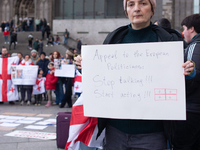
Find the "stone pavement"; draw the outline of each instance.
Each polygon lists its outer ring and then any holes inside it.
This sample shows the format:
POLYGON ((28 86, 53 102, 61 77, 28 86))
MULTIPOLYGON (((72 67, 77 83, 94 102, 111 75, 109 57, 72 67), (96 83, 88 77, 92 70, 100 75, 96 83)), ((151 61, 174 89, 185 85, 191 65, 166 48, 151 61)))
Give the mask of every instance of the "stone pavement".
MULTIPOLYGON (((44 140, 29 138, 14 137, 8 136, 3 136, 6 134, 16 130, 31 131, 45 132, 56 133, 56 127, 53 125, 48 125, 48 127, 43 130, 40 130, 26 129, 24 127, 30 124, 22 124, 15 128, 16 129, 1 127, 0 125, 0 150, 60 150, 62 149, 58 149, 56 144, 56 140, 44 140)), ((55 119, 58 112, 71 112, 72 108, 60 108, 56 105, 48 108, 45 107, 46 101, 43 100, 41 106, 33 106, 35 105, 28 106, 24 105, 20 107, 19 102, 15 102, 15 105, 9 105, 8 102, 4 102, 6 103, 0 105, 0 115, 6 115, 6 117, 9 113, 11 116, 17 116, 22 115, 26 116, 39 117, 36 115, 43 115, 47 114, 42 121, 48 119, 55 119)), ((73 104, 77 98, 73 98, 73 104)), ((31 124, 29 125, 35 125, 33 124, 35 123, 31 124)))

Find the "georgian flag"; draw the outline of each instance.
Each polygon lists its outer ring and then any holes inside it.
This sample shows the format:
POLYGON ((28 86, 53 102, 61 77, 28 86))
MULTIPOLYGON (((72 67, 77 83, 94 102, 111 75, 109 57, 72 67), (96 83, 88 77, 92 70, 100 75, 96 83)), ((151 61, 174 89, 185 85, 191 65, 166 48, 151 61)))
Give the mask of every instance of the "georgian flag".
POLYGON ((82 93, 82 75, 78 72, 80 71, 76 70, 76 74, 74 80, 74 88, 73 92, 74 94, 77 93, 82 93))
POLYGON ((75 103, 72 108, 72 114, 70 122, 69 136, 68 139, 65 149, 66 150, 79 150, 80 146, 80 141, 89 147, 93 147, 97 148, 102 149, 103 140, 105 136, 105 131, 103 131, 96 141, 97 132, 98 134, 97 120, 98 122, 97 118, 91 117, 85 117, 84 114, 83 108, 83 104, 82 93, 81 95, 75 103))
POLYGON ((13 85, 11 78, 11 65, 15 65, 18 64, 19 60, 20 59, 16 56, 17 57, 10 57, 4 58, 0 58, 0 102, 13 101, 18 100, 18 93, 17 86, 13 85))
POLYGON ((33 86, 33 90, 32 94, 35 95, 36 95, 40 94, 45 93, 45 84, 44 84, 46 79, 47 78, 43 77, 39 79, 37 77, 36 83, 37 84, 33 86))

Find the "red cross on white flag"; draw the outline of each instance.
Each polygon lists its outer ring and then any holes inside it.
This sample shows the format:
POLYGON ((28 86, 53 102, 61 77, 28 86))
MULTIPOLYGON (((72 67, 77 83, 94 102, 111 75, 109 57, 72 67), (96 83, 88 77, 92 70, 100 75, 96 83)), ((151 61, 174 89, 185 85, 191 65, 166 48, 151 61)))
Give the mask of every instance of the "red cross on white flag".
POLYGON ((82 93, 82 75, 78 72, 80 71, 76 70, 76 74, 74 80, 74 92, 73 90, 74 94, 77 93, 82 93))
POLYGON ((36 95, 40 94, 45 93, 45 87, 44 83, 46 79, 47 78, 43 77, 41 78, 36 80, 36 85, 33 86, 33 93, 32 94, 36 95))
POLYGON ((18 95, 17 86, 14 86, 11 80, 11 65, 16 64, 18 64, 19 58, 17 57, 9 57, 7 58, 0 58, 0 100, 1 102, 12 101, 18 100, 18 95))

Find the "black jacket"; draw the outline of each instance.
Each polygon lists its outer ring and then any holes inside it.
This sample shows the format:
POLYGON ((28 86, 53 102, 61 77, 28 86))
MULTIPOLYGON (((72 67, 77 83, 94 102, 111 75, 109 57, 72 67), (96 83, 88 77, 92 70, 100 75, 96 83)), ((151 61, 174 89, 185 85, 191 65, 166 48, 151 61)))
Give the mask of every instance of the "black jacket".
POLYGON ((48 66, 49 60, 45 58, 46 59, 42 60, 41 59, 38 61, 36 65, 40 66, 38 67, 41 68, 43 71, 43 77, 47 77, 46 76, 48 72, 48 66))
MULTIPOLYGON (((103 44, 120 44, 125 36, 128 32, 129 30, 128 25, 127 25, 119 28, 108 34, 108 35, 105 40, 103 44)), ((156 25, 152 25, 152 30, 156 33, 158 37, 158 41, 160 42, 175 41, 183 41, 183 38, 177 35, 177 36, 171 34, 162 28, 156 25)), ((107 119, 103 118, 98 118, 98 130, 97 138, 98 138, 103 130, 106 126, 107 122, 107 119)), ((176 34, 176 32, 173 33, 176 34)))
POLYGON ((189 80, 186 80, 186 110, 190 112, 196 113, 200 113, 200 34, 197 35, 197 36, 192 39, 190 43, 188 43, 188 47, 185 50, 185 61, 190 60, 194 61, 195 63, 196 74, 195 77, 189 80))

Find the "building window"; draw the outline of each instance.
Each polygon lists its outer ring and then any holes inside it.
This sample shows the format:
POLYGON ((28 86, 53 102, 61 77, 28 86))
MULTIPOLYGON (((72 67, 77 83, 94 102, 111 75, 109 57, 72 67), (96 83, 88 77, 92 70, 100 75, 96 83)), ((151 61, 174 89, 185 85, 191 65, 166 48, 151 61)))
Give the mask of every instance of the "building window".
POLYGON ((123 8, 123 0, 55 0, 55 19, 91 19, 110 18, 124 18, 125 16, 123 8))

